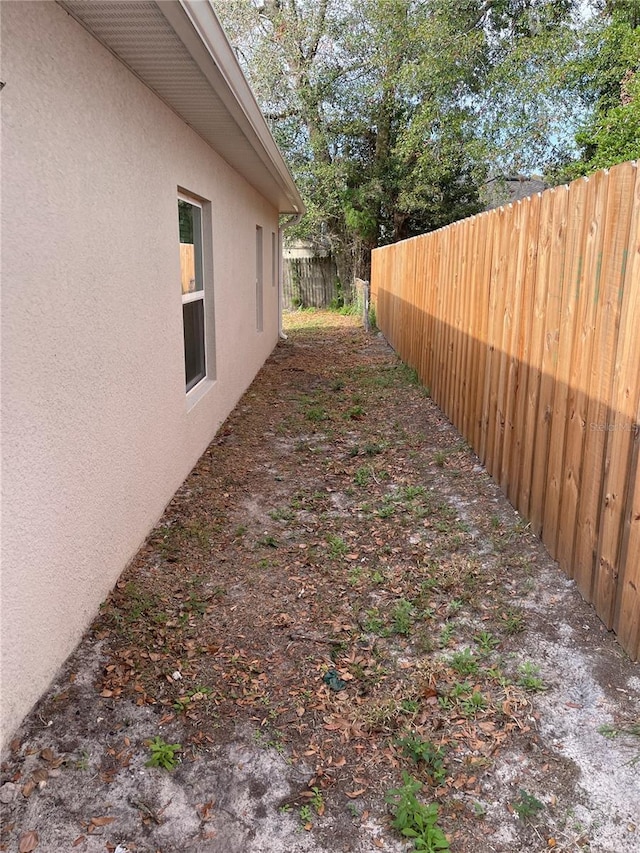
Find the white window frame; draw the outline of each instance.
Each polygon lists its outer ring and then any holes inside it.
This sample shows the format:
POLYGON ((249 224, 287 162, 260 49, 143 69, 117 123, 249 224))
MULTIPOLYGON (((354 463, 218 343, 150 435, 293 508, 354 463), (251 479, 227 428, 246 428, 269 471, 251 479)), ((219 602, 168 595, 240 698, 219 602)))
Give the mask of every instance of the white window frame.
MULTIPOLYGON (((203 331, 203 350, 204 374, 190 387, 186 387, 186 375, 185 380, 186 394, 190 395, 208 379, 208 357, 207 334, 207 315, 205 269, 204 258, 204 207, 200 201, 183 193, 177 192, 177 199, 198 208, 200 212, 200 268, 202 272, 202 289, 181 295, 182 305, 202 300, 203 331)), ((183 318, 183 339, 185 333, 183 318)), ((186 371, 186 355, 185 357, 185 373, 186 371)))
POLYGON ((255 277, 256 281, 255 286, 256 314, 256 331, 261 334, 264 329, 264 228, 260 225, 256 225, 256 266, 255 277))

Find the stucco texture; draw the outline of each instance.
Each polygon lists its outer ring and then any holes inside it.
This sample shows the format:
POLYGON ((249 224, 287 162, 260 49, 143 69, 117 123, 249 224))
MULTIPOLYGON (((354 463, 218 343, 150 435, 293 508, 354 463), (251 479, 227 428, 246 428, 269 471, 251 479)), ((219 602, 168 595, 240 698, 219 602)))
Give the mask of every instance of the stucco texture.
POLYGON ((276 343, 278 332, 277 288, 265 276, 264 332, 256 332, 255 281, 255 225, 264 227, 264 270, 271 271, 271 233, 278 230, 278 212, 110 53, 55 3, 3 2, 2 7, 2 248, 2 743, 7 739, 78 641, 93 614, 170 499, 276 343), (210 364, 215 337, 216 377, 187 399, 185 387, 177 205, 178 187, 210 202, 212 229, 206 296, 210 364))

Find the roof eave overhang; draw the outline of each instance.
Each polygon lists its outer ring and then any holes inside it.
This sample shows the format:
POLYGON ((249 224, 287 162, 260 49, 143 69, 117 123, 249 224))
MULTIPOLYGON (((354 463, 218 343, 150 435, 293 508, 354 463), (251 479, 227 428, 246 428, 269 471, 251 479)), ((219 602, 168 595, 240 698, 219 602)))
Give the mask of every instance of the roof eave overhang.
POLYGON ((120 42, 96 14, 101 2, 90 3, 74 0, 57 0, 67 11, 159 97, 281 213, 301 215, 305 208, 290 171, 269 129, 221 25, 209 0, 117 0, 104 4, 105 14, 109 16, 109 7, 117 6, 120 42), (224 122, 207 121, 190 113, 189 92, 169 88, 148 76, 143 48, 139 62, 135 45, 147 35, 144 21, 148 10, 154 8, 166 22, 167 33, 172 32, 168 57, 169 66, 182 55, 197 68, 199 87, 211 92, 211 115, 224 113, 224 122), (121 51, 124 25, 127 44, 121 51), (129 9, 131 23, 122 22, 129 9))
POLYGON ((158 2, 160 9, 220 98, 266 168, 286 193, 290 206, 279 205, 281 213, 304 213, 304 205, 289 170, 273 137, 210 2, 199 0, 176 0, 169 2, 158 2))

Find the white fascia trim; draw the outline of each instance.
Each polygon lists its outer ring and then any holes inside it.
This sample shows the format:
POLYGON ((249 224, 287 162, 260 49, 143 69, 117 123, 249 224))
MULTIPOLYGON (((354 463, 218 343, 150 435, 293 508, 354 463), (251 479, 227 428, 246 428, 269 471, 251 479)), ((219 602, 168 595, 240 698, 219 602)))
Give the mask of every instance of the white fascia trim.
POLYGON ((284 192, 290 203, 290 208, 279 212, 286 213, 304 213, 305 208, 292 176, 270 131, 221 25, 209 0, 177 0, 170 2, 164 1, 157 5, 207 78, 270 173, 284 192))

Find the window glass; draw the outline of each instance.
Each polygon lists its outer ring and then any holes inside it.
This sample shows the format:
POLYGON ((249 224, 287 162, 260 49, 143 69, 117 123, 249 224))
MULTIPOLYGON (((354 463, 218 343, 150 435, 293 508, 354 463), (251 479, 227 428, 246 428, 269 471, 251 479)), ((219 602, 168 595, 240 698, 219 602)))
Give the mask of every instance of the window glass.
POLYGON ((183 309, 183 321, 186 391, 190 390, 206 377, 205 314, 205 302, 203 268, 202 209, 198 204, 178 198, 178 209, 181 286, 183 309))
POLYGON ((201 208, 184 200, 178 200, 179 218, 181 277, 182 294, 185 294, 203 290, 202 258, 202 213, 201 208))
POLYGON ((204 324, 204 300, 196 300, 183 304, 184 340, 186 383, 187 392, 206 376, 205 363, 204 324))

